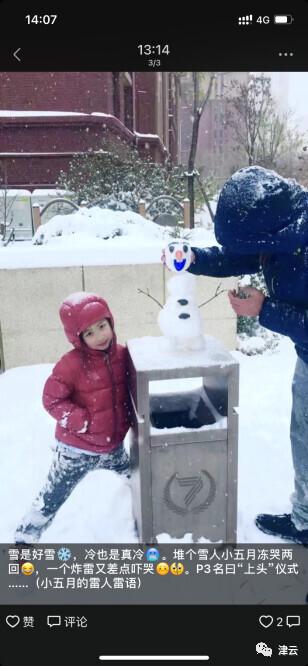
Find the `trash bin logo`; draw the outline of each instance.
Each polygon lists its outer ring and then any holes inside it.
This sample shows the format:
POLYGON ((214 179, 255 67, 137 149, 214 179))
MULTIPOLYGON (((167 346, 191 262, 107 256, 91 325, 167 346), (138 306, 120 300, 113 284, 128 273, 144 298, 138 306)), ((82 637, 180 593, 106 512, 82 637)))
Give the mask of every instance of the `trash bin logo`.
POLYGON ((201 470, 200 474, 196 476, 188 476, 182 477, 177 473, 172 475, 166 484, 164 491, 164 500, 169 509, 183 516, 189 513, 200 513, 209 507, 216 495, 216 484, 212 475, 205 470, 201 470))

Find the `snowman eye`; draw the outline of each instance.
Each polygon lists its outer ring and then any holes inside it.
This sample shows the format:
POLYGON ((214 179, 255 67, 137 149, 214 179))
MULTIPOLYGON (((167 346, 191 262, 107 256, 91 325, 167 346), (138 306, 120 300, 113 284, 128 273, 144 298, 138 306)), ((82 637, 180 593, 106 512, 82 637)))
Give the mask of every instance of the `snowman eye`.
POLYGON ((183 245, 183 250, 185 253, 188 252, 188 246, 187 245, 183 245))
POLYGON ((174 246, 172 245, 170 246, 169 247, 169 251, 172 253, 174 250, 174 246))

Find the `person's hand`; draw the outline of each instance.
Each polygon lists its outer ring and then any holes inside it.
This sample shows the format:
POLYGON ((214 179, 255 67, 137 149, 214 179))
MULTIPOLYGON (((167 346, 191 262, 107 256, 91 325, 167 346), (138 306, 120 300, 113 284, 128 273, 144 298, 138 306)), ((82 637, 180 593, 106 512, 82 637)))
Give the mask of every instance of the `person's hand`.
POLYGON ((241 289, 240 290, 240 294, 243 294, 244 298, 242 298, 238 295, 237 295, 235 290, 228 291, 228 295, 230 304, 234 311, 238 316, 257 316, 260 314, 265 298, 263 292, 252 287, 246 287, 241 289))
POLYGON ((166 266, 166 260, 165 253, 165 249, 162 249, 162 253, 161 258, 162 263, 166 266))

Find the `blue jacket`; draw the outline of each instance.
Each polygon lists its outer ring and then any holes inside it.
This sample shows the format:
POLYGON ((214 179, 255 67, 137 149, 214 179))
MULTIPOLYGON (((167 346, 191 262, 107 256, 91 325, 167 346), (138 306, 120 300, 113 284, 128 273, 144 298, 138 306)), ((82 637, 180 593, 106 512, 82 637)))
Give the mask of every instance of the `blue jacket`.
POLYGON ((308 364, 308 192, 294 181, 284 179, 274 172, 258 167, 251 167, 237 171, 225 184, 219 198, 215 220, 215 236, 222 246, 203 249, 193 247, 196 258, 196 262, 190 266, 189 271, 197 275, 205 275, 219 277, 236 276, 256 273, 262 270, 269 295, 265 300, 259 318, 260 324, 271 330, 290 337, 295 344, 296 352, 308 364))

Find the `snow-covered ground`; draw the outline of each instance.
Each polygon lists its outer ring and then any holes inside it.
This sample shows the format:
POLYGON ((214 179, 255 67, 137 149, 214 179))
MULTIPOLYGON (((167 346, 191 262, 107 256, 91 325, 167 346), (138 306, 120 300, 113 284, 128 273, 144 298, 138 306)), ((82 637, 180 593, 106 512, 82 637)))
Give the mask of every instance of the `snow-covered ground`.
MULTIPOLYGON (((289 428, 291 404, 291 383, 296 357, 293 346, 287 338, 281 338, 278 348, 260 355, 247 356, 239 352, 233 352, 240 363, 240 386, 239 477, 238 540, 243 543, 274 542, 273 538, 261 533, 254 525, 254 517, 259 512, 284 512, 290 510, 289 496, 292 491, 293 476, 289 438, 289 428)), ((44 482, 51 460, 50 446, 53 442, 54 421, 44 410, 41 404, 41 395, 44 382, 51 370, 52 365, 39 365, 12 369, 0 375, 0 443, 1 449, 0 494, 1 517, 0 522, 0 542, 12 542, 15 528, 44 482)), ((102 470, 89 473, 73 492, 42 537, 43 543, 82 542, 120 543, 136 542, 133 520, 130 490, 125 480, 114 473, 102 470)), ((158 541, 175 541, 163 533, 158 541)), ((181 541, 191 542, 191 534, 187 533, 181 541)))
MULTIPOLYGON (((238 351, 233 353, 240 363, 240 401, 238 541, 248 543, 273 541, 254 527, 254 517, 259 512, 284 512, 290 509, 289 497, 292 490, 293 476, 289 438, 289 426, 291 406, 291 383, 296 357, 292 344, 287 338, 282 338, 277 347, 250 357, 238 351)), ((35 237, 41 244, 34 245, 31 241, 0 246, 0 268, 12 269, 21 267, 155 263, 160 262, 161 248, 173 238, 171 229, 159 226, 135 213, 106 210, 94 207, 90 209, 83 208, 73 214, 57 216, 39 228, 35 237)), ((1 455, 0 478, 0 543, 11 542, 15 529, 45 480, 51 462, 54 427, 54 422, 41 406, 41 396, 44 383, 51 370, 51 364, 11 369, 0 376, 0 447, 1 455)), ((58 513, 53 523, 43 535, 42 542, 76 542, 127 543, 136 541, 130 491, 127 483, 113 472, 93 471, 81 482, 58 513)), ((181 237, 185 236, 191 244, 203 247, 217 245, 208 211, 204 210, 198 217, 197 227, 193 230, 181 229, 181 237)), ((172 541, 168 534, 160 534, 159 541, 172 541)), ((193 538, 188 532, 181 541, 189 542, 193 538)), ((241 347, 247 348, 247 340, 241 347)))

